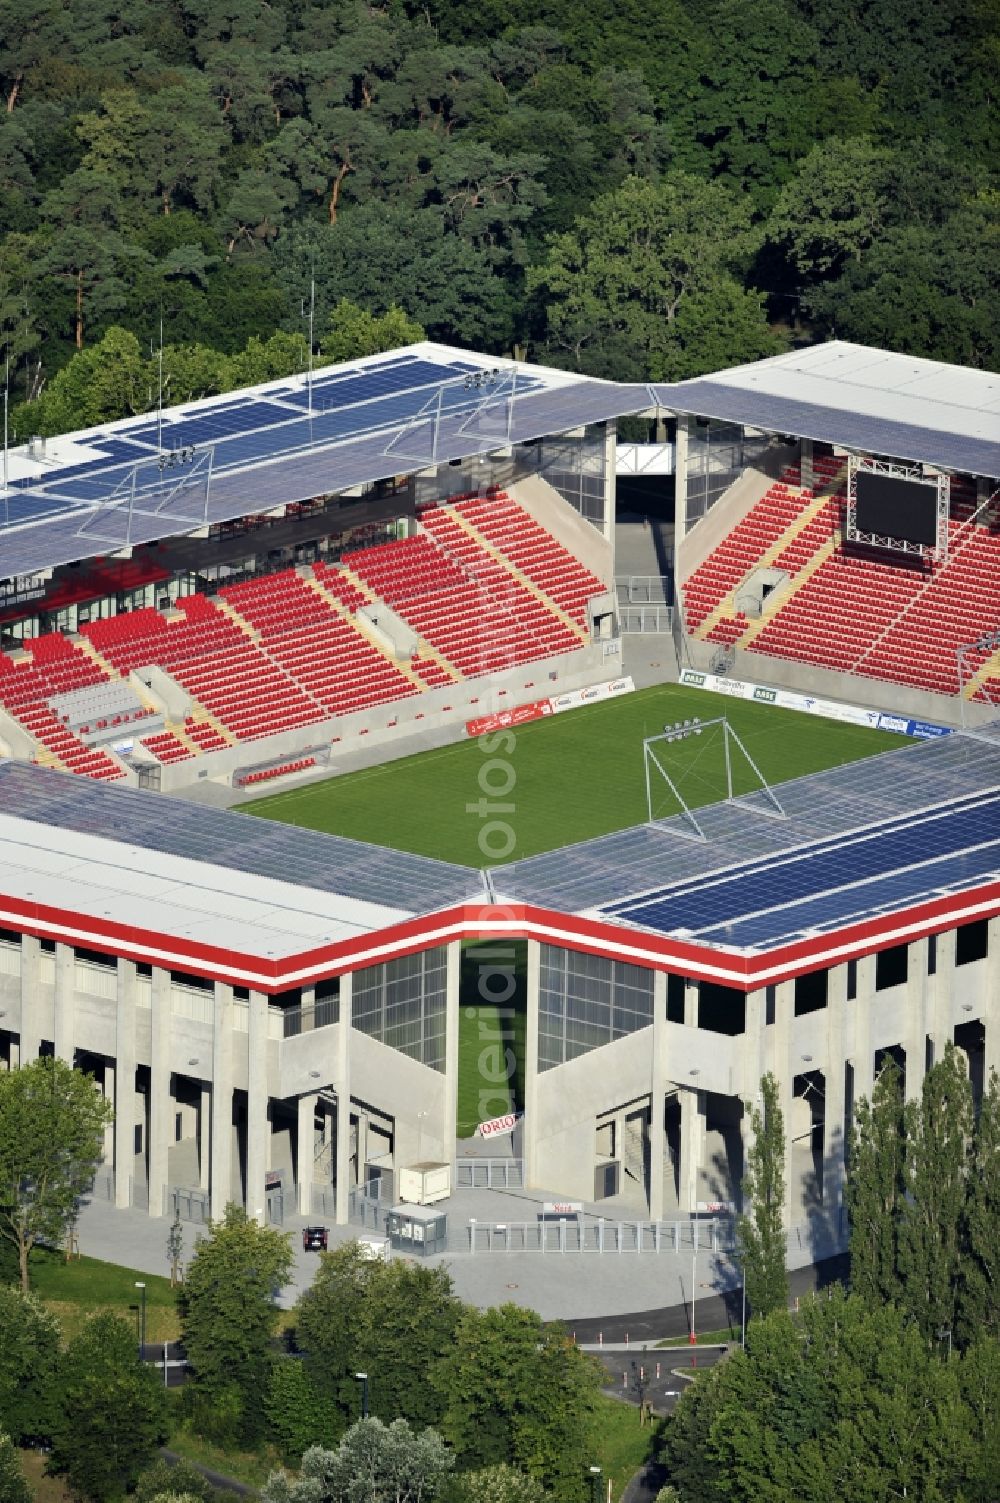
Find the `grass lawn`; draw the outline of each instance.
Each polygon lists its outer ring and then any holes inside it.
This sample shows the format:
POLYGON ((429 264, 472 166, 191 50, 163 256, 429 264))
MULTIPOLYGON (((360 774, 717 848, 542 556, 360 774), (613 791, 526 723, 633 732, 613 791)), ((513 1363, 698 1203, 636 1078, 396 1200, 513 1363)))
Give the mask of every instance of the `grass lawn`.
POLYGON ((611 1479, 613 1503, 617 1503, 630 1479, 652 1454, 656 1432, 655 1426, 640 1426, 638 1408, 603 1394, 598 1400, 592 1423, 590 1451, 594 1459, 592 1464, 601 1466, 606 1497, 607 1480, 611 1479))
POLYGON ((279 1454, 270 1447, 260 1452, 246 1452, 235 1450, 225 1450, 196 1435, 185 1425, 178 1423, 174 1428, 167 1443, 167 1449, 176 1453, 188 1461, 208 1468, 237 1481, 259 1489, 266 1481, 268 1476, 282 1464, 279 1454))
POLYGON ((526 1007, 526 943, 489 943, 463 946, 459 1022, 458 1137, 472 1136, 478 1123, 523 1107, 526 1007))
MULTIPOLYGON (((662 731, 664 722, 726 715, 765 777, 773 783, 904 745, 906 738, 676 685, 663 685, 520 727, 510 753, 504 745, 488 754, 481 741, 467 741, 258 800, 244 806, 247 813, 478 867, 516 859, 636 824, 647 819, 641 740, 662 731), (466 808, 483 798, 480 774, 499 791, 493 798, 514 808, 500 816, 514 832, 514 847, 505 855, 481 852, 478 838, 485 820, 466 808)), ((665 759, 692 808, 724 796, 725 778, 721 735, 708 733, 665 748, 665 759)), ((664 783, 656 788, 656 816, 678 812, 664 783)), ((734 760, 734 784, 739 793, 755 786, 740 758, 734 760)))
POLYGON ((23 1449, 18 1452, 22 1468, 32 1497, 36 1503, 72 1503, 72 1495, 64 1478, 46 1474, 48 1456, 33 1449, 23 1449))
POLYGON ((135 1321, 139 1295, 135 1287, 136 1280, 145 1281, 147 1306, 146 1319, 147 1342, 175 1340, 179 1334, 179 1320, 175 1294, 167 1278, 152 1275, 84 1256, 67 1263, 62 1255, 42 1248, 31 1257, 30 1266, 32 1289, 59 1321, 67 1340, 77 1333, 88 1315, 100 1310, 111 1310, 131 1322, 135 1321))

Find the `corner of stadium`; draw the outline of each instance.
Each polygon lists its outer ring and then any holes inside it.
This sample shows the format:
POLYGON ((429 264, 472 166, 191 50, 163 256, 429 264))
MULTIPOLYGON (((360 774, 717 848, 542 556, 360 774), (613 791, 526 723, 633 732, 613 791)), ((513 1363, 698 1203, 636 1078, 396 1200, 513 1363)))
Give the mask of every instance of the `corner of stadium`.
POLYGON ((235 1200, 261 1221, 385 1232, 410 1254, 675 1250, 736 1209, 761 1074, 775 1074, 787 1125, 786 1210, 790 1261, 813 1262, 844 1248, 844 1151, 855 1105, 892 1055, 912 1096, 949 1041, 963 1049, 977 1095, 1000 1055, 1000 389, 988 374, 835 341, 678 384, 621 385, 427 343, 11 450, 0 520, 0 1065, 53 1054, 86 1069, 116 1107, 93 1197, 119 1209, 204 1222, 235 1200), (454 771, 463 756, 475 782, 477 854, 468 854, 448 825, 473 818, 454 771), (522 831, 505 839, 513 786, 528 761, 522 831))

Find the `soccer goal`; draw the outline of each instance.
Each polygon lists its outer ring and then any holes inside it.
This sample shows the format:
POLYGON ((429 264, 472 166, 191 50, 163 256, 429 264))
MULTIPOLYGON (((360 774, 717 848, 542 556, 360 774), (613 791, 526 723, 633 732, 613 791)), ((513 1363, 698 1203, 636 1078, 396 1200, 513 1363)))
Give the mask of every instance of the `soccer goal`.
POLYGON ((661 734, 643 740, 648 823, 657 824, 672 819, 669 829, 682 837, 706 842, 708 837, 693 810, 722 801, 772 818, 786 818, 781 802, 725 716, 705 721, 695 718, 665 725, 661 734))

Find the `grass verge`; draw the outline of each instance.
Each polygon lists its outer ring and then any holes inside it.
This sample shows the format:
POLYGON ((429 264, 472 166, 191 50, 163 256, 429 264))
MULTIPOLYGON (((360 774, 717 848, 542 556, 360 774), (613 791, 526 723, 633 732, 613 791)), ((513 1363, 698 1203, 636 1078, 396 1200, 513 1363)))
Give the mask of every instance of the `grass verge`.
POLYGON ((611 1481, 613 1503, 617 1503, 631 1477, 652 1455, 656 1431, 654 1426, 640 1425, 638 1407, 602 1395, 598 1400, 592 1420, 590 1443, 593 1463, 602 1469, 606 1499, 607 1481, 611 1481))
POLYGON ((31 1257, 30 1268, 32 1290, 59 1321, 66 1339, 72 1338, 82 1326, 87 1316, 98 1311, 110 1310, 128 1320, 136 1320, 140 1297, 135 1285, 137 1280, 146 1284, 146 1338, 151 1343, 177 1339, 180 1329, 176 1295, 168 1279, 84 1256, 67 1262, 61 1253, 42 1248, 31 1257))

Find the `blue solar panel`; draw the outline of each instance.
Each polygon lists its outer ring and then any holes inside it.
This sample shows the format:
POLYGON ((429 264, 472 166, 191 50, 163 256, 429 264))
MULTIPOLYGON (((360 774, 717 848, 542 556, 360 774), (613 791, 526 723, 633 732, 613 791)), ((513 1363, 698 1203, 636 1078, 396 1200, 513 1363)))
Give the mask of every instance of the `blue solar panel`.
POLYGON ((69 510, 66 502, 58 497, 47 496, 43 493, 35 495, 16 490, 12 487, 7 496, 0 500, 0 520, 3 526, 11 526, 69 510))
POLYGON ((762 943, 781 933, 826 925, 851 915, 901 903, 917 894, 986 874, 1000 865, 1000 794, 958 800, 937 811, 898 819, 852 834, 847 834, 765 862, 747 864, 693 884, 679 884, 603 910, 610 915, 664 932, 685 931, 739 945, 762 943))

